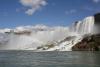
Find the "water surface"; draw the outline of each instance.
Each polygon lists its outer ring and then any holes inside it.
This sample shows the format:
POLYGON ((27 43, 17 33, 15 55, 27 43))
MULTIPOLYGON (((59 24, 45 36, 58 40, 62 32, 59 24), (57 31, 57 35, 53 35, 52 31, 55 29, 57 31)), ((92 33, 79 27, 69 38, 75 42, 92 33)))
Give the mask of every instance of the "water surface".
POLYGON ((0 67, 100 67, 100 52, 88 52, 84 51, 86 52, 80 52, 82 51, 78 52, 74 51, 70 52, 41 52, 25 51, 0 51, 0 67))

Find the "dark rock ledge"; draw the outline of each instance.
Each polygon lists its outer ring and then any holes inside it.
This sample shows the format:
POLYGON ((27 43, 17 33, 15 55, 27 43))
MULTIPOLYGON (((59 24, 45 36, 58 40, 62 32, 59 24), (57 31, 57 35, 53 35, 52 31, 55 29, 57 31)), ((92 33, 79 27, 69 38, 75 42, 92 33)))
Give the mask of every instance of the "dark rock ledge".
POLYGON ((82 41, 78 43, 72 47, 72 51, 100 51, 100 34, 96 34, 96 35, 85 36, 82 41))

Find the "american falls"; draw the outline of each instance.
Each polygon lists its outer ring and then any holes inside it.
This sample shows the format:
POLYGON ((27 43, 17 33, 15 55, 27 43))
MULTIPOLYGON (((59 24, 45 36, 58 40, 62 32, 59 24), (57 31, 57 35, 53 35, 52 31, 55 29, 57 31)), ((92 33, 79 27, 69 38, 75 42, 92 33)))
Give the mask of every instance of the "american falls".
POLYGON ((78 21, 73 24, 72 25, 68 27, 58 26, 52 27, 43 25, 27 26, 23 26, 17 27, 14 29, 7 29, 9 28, 4 29, 0 29, 0 50, 27 50, 42 51, 71 51, 72 46, 74 46, 74 45, 82 40, 83 35, 88 34, 93 34, 94 32, 93 33, 94 27, 94 23, 95 21, 94 16, 89 16, 91 17, 87 17, 81 21, 78 21))

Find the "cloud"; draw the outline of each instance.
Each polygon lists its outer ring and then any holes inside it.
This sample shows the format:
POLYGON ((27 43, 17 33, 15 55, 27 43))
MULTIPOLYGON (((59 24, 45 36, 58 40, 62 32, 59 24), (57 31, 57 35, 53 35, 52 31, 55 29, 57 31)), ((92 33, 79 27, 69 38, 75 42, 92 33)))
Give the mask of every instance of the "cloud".
POLYGON ((75 9, 70 9, 72 10, 68 10, 64 13, 67 14, 72 14, 77 12, 77 10, 75 9))
POLYGON ((16 8, 16 12, 20 12, 20 9, 16 8))
POLYGON ((93 0, 94 3, 96 3, 100 2, 100 0, 93 0))
POLYGON ((96 7, 92 7, 88 5, 86 5, 80 8, 82 9, 80 10, 84 11, 95 12, 100 12, 100 10, 96 7))
POLYGON ((33 14, 44 6, 48 5, 47 4, 46 0, 20 0, 20 2, 24 7, 29 8, 24 12, 29 15, 33 15, 33 14))
POLYGON ((96 10, 92 7, 88 6, 84 6, 80 9, 90 11, 94 11, 96 10))

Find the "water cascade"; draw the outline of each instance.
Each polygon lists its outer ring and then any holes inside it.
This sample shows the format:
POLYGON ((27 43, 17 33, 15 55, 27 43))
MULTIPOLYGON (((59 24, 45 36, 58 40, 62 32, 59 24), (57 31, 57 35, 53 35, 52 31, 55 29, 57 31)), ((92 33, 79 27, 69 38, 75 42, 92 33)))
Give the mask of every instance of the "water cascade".
POLYGON ((54 50, 63 51, 71 51, 72 46, 73 46, 80 41, 81 41, 82 37, 82 35, 87 34, 91 34, 93 33, 94 23, 95 20, 93 16, 89 16, 91 17, 88 17, 81 21, 76 22, 73 26, 72 24, 72 28, 68 27, 50 27, 42 25, 34 26, 26 26, 18 27, 15 29, 0 30, 1 31, 0 33, 3 33, 0 36, 0 50, 35 50, 39 51, 37 50, 44 51, 56 51, 54 50))
POLYGON ((78 33, 81 34, 86 34, 93 33, 94 23, 94 18, 95 17, 91 16, 89 17, 88 17, 81 21, 76 22, 73 27, 73 31, 78 33))

